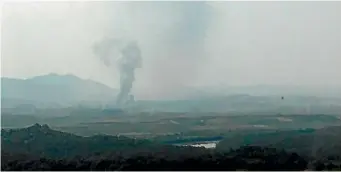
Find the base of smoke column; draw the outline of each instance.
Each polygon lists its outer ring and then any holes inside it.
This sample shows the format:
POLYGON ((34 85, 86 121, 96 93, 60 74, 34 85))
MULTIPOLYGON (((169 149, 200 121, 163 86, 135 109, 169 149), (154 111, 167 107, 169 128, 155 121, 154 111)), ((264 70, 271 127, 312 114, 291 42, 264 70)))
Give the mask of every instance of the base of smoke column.
POLYGON ((135 100, 133 95, 129 95, 128 101, 125 103, 129 104, 133 104, 135 101, 135 100))
POLYGON ((135 100, 133 95, 129 95, 127 99, 126 97, 126 99, 116 103, 117 106, 122 108, 125 107, 129 106, 130 105, 134 104, 135 100))

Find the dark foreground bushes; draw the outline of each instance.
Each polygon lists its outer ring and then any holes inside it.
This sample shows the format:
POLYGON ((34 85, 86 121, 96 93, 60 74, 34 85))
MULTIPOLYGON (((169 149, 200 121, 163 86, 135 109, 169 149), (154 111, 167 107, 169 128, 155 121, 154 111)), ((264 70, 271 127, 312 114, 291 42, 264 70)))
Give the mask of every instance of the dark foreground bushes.
MULTIPOLYGON (((297 152, 306 145, 297 143, 308 142, 311 140, 301 139, 290 139, 286 142, 280 142, 282 146, 277 145, 277 149, 273 148, 267 148, 268 142, 275 141, 278 133, 276 133, 271 137, 265 136, 265 139, 259 139, 251 138, 259 143, 263 143, 262 140, 271 140, 257 146, 247 146, 232 150, 228 141, 223 141, 218 145, 217 149, 209 150, 204 148, 184 147, 165 145, 158 142, 145 140, 137 140, 123 137, 100 135, 89 137, 83 137, 50 129, 48 126, 36 124, 37 125, 22 129, 2 130, 1 135, 1 170, 37 170, 41 171, 56 170, 60 171, 89 170, 128 170, 132 171, 145 170, 188 170, 195 171, 203 170, 207 171, 212 170, 293 170, 340 170, 341 161, 339 156, 340 148, 338 144, 334 144, 322 146, 322 148, 328 146, 326 153, 316 154, 321 156, 310 157, 306 154, 289 153, 283 149, 297 152)), ((238 141, 238 139, 230 139, 230 141, 238 141)), ((241 137, 247 140, 251 139, 247 137, 241 137)), ((336 133, 327 131, 326 133, 336 133)))
POLYGON ((21 158, 16 159, 12 156, 10 161, 4 160, 1 167, 2 170, 127 170, 131 171, 146 170, 230 170, 305 170, 308 163, 301 157, 295 153, 288 153, 284 151, 278 151, 275 149, 255 147, 245 147, 225 153, 213 152, 205 149, 184 147, 180 148, 172 147, 165 148, 158 150, 140 152, 127 156, 121 153, 102 155, 96 155, 85 157, 79 157, 68 160, 64 159, 30 158, 25 160, 21 158))

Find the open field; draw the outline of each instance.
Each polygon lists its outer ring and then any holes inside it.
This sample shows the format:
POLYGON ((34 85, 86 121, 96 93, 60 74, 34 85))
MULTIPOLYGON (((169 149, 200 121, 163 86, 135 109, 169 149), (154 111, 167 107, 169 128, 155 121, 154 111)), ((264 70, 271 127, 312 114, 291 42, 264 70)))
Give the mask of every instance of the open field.
POLYGON ((214 113, 168 113, 163 112, 155 114, 143 113, 136 113, 113 115, 99 115, 95 114, 83 115, 74 115, 45 117, 29 115, 2 115, 2 128, 20 128, 29 126, 37 123, 46 124, 57 130, 63 131, 85 136, 97 134, 120 135, 125 135, 131 137, 149 137, 178 134, 194 136, 208 136, 217 135, 235 130, 285 130, 305 128, 319 128, 328 126, 341 125, 341 120, 339 116, 327 115, 255 115, 214 113))

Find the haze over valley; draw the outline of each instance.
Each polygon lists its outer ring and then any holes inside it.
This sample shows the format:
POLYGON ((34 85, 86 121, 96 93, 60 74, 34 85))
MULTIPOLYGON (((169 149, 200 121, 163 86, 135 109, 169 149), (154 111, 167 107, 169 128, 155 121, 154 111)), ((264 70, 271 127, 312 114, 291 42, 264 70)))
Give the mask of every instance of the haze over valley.
POLYGON ((137 170, 341 170, 341 23, 341 2, 205 2, 128 2, 109 1, 59 2, 8 2, 2 7, 1 52, 1 170, 112 170, 116 171, 137 170))

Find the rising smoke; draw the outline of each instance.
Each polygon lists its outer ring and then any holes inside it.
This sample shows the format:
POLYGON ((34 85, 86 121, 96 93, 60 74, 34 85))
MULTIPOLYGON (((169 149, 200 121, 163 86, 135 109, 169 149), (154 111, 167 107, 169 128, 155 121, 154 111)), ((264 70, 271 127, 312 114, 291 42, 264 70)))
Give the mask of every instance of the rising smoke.
MULTIPOLYGON (((145 77, 140 81, 146 83, 146 88, 151 90, 148 96, 155 98, 161 97, 164 98, 181 98, 188 94, 187 88, 201 79, 200 73, 204 70, 207 60, 206 46, 207 36, 213 17, 213 10, 207 2, 160 2, 154 3, 136 3, 133 9, 134 11, 133 18, 134 22, 129 23, 129 27, 134 28, 139 24, 139 30, 133 29, 131 33, 142 32, 136 35, 145 43, 144 53, 147 58, 143 60, 146 62, 145 77), (147 11, 154 11, 149 15, 147 11)), ((143 92, 142 89, 139 93, 143 92)))
POLYGON ((136 41, 124 41, 117 39, 106 39, 99 43, 94 46, 94 51, 101 59, 105 65, 110 66, 112 65, 113 61, 118 65, 118 67, 120 78, 120 90, 117 96, 116 104, 119 106, 125 105, 127 103, 134 101, 134 96, 130 95, 133 84, 135 80, 135 69, 140 68, 142 63, 141 52, 139 47, 136 41))
MULTIPOLYGON (((153 91, 147 92, 137 88, 137 92, 142 97, 147 95, 149 98, 166 97, 174 97, 178 98, 186 95, 185 87, 195 82, 200 75, 199 73, 204 67, 206 54, 205 49, 207 32, 212 19, 212 10, 210 6, 207 2, 179 2, 175 3, 171 2, 159 2, 155 3, 149 2, 141 3, 137 2, 135 3, 125 3, 120 5, 124 10, 120 19, 116 21, 115 18, 117 10, 113 5, 111 10, 106 11, 103 9, 111 9, 110 4, 106 3, 102 10, 110 22, 105 23, 108 31, 101 33, 107 38, 111 35, 119 35, 123 38, 133 38, 139 41, 144 51, 145 56, 144 63, 146 63, 144 71, 139 73, 141 88, 147 88, 153 91)), ((121 52, 127 44, 123 43, 125 39, 104 39, 101 44, 96 50, 103 63, 110 67, 114 64, 119 64, 116 60, 119 56, 123 55, 121 52)), ((130 88, 131 86, 122 81, 129 72, 125 71, 119 66, 120 70, 121 80, 121 88, 117 103, 124 104, 130 92, 130 89, 125 90, 125 88, 130 88)), ((134 83, 134 74, 132 74, 131 81, 127 78, 127 83, 134 83)))

